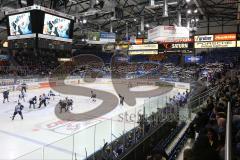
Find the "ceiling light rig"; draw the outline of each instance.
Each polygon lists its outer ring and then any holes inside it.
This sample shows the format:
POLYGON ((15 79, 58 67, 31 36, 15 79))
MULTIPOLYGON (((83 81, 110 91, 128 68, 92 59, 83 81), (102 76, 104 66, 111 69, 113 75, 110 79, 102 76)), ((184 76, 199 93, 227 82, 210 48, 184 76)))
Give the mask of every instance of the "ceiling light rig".
POLYGON ((88 23, 87 22, 87 19, 83 19, 82 22, 84 24, 88 23))
POLYGON ((164 0, 163 3, 163 16, 161 17, 168 17, 168 0, 164 0))
POLYGON ((197 26, 199 25, 199 19, 200 15, 199 12, 199 8, 194 4, 190 4, 191 1, 190 0, 186 0, 187 4, 188 3, 186 7, 186 12, 187 22, 187 26, 192 34, 194 35, 195 34, 197 30, 197 26))
POLYGON ((150 0, 150 6, 154 6, 155 4, 155 0, 150 0))
POLYGON ((192 10, 190 9, 188 9, 187 12, 187 14, 192 14, 192 10))

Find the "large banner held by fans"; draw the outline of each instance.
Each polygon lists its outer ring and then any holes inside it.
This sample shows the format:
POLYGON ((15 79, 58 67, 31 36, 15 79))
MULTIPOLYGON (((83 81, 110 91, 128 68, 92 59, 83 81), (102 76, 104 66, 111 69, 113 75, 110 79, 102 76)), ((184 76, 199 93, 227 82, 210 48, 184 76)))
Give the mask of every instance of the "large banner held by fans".
POLYGON ((187 27, 183 27, 169 26, 158 26, 152 29, 148 30, 148 38, 149 42, 159 42, 163 41, 167 42, 171 42, 176 40, 189 38, 190 35, 189 30, 187 27))

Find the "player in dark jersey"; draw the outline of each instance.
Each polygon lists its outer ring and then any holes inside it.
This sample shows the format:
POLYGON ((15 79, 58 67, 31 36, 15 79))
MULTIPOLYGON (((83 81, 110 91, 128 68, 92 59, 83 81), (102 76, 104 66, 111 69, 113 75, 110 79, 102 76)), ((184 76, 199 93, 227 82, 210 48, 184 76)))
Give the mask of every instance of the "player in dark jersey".
POLYGON ((37 108, 41 108, 41 107, 43 104, 46 108, 46 103, 47 97, 44 93, 43 95, 39 97, 39 107, 37 108))
POLYGON ((22 120, 23 120, 23 118, 22 111, 24 107, 25 106, 21 105, 22 104, 18 102, 18 104, 19 105, 15 106, 14 114, 13 112, 12 120, 14 120, 15 117, 18 113, 20 115, 22 120))
POLYGON ((21 90, 23 93, 23 90, 26 94, 27 86, 25 82, 21 84, 21 90))
POLYGON ((91 92, 91 98, 93 102, 96 102, 96 95, 92 90, 91 92))
POLYGON ((33 98, 29 100, 29 108, 30 110, 32 105, 35 110, 35 105, 37 102, 37 97, 35 95, 33 98))
POLYGON ((9 90, 7 90, 3 92, 3 102, 4 104, 6 99, 9 103, 9 90))
POLYGON ((124 97, 123 96, 119 94, 120 104, 121 105, 123 105, 124 101, 124 97))

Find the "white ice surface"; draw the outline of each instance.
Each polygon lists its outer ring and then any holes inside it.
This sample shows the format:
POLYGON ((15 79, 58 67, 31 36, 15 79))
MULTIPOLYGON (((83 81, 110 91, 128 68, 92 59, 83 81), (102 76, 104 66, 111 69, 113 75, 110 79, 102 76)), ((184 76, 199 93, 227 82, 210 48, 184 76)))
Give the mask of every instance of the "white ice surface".
MULTIPOLYGON (((44 154, 44 160, 59 160, 72 159, 72 152, 77 153, 77 160, 84 158, 86 151, 88 155, 92 153, 103 146, 104 142, 110 142, 122 134, 123 128, 130 131, 136 124, 120 122, 120 114, 127 110, 140 106, 144 103, 144 99, 137 99, 137 103, 134 107, 126 106, 118 106, 111 112, 101 117, 83 122, 65 122, 58 119, 54 113, 54 108, 60 98, 64 98, 66 95, 57 96, 47 106, 40 109, 29 109, 28 100, 34 96, 38 96, 44 93, 48 93, 49 89, 28 90, 26 101, 22 103, 25 107, 23 112, 24 120, 20 119, 18 114, 13 122, 10 117, 12 116, 17 99, 18 92, 10 92, 10 102, 8 103, 2 104, 2 95, 0 99, 0 160, 8 160, 17 158, 23 160, 40 160, 44 154), (72 133, 77 133, 74 137, 74 143, 72 133), (53 144, 46 147, 45 145, 55 142, 53 144), (102 123, 95 126, 93 125, 100 122, 102 123), (96 134, 95 139, 95 144, 94 141, 94 134, 96 134), (111 118, 114 120, 111 122, 111 118)), ((101 103, 101 99, 94 103, 88 97, 67 95, 70 98, 74 99, 74 108, 73 112, 85 112, 93 109, 97 107, 97 105, 101 103)), ((111 84, 100 84, 102 85, 91 84, 85 85, 85 86, 110 92, 116 94, 111 84)), ((164 104, 167 98, 166 97, 176 95, 178 91, 182 92, 183 90, 174 89, 162 97, 161 103, 164 104)), ((145 86, 141 87, 136 87, 131 89, 135 91, 154 89, 156 87, 150 86, 148 87, 145 86)))

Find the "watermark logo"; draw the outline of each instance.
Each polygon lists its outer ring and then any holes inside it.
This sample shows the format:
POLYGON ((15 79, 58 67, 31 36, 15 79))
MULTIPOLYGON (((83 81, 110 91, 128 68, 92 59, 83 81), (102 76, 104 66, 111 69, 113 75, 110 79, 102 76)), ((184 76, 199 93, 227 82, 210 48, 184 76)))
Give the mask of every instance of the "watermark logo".
MULTIPOLYGON (((83 81, 89 83, 96 83, 97 78, 101 78, 104 76, 103 69, 105 65, 102 59, 94 55, 84 54, 72 58, 72 62, 70 63, 66 62, 57 67, 53 72, 49 80, 51 84, 51 81, 56 81, 56 85, 51 85, 51 88, 55 91, 61 94, 67 95, 82 96, 91 97, 93 92, 95 94, 96 98, 102 100, 102 103, 94 109, 83 113, 73 113, 68 110, 65 112, 61 112, 61 106, 58 104, 55 108, 55 113, 58 118, 65 121, 85 121, 100 117, 112 111, 118 106, 119 102, 119 98, 124 97, 124 102, 130 106, 136 105, 136 98, 145 98, 158 96, 165 93, 170 91, 172 89, 172 85, 166 83, 163 85, 157 85, 156 89, 148 91, 133 91, 130 89, 138 85, 144 86, 148 85, 155 86, 159 79, 151 77, 151 74, 148 75, 146 79, 145 74, 137 74, 137 76, 128 77, 129 73, 135 73, 138 69, 138 67, 145 67, 138 63, 137 64, 133 63, 118 61, 118 56, 126 56, 124 55, 117 55, 113 56, 110 65, 110 78, 115 91, 118 96, 113 93, 104 90, 94 89, 88 87, 82 86, 75 86, 66 84, 65 81, 68 77, 70 75, 74 73, 78 70, 84 70, 83 81)), ((150 74, 151 72, 151 67, 147 66, 150 74)), ((78 104, 80 106, 84 104, 78 104)), ((97 84, 100 86, 102 84, 97 84)))

